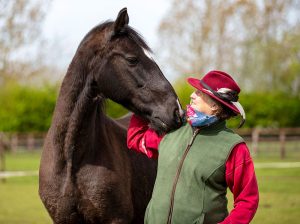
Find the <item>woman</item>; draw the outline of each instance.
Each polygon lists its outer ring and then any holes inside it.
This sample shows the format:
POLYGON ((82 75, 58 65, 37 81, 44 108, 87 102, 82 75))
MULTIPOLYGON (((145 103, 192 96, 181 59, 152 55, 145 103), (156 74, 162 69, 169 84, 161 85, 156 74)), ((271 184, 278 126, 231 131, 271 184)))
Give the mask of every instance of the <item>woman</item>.
POLYGON ((186 111, 187 122, 180 128, 163 136, 159 136, 155 131, 148 127, 148 123, 140 117, 133 115, 129 126, 127 143, 129 148, 146 154, 150 158, 158 158, 158 168, 156 180, 151 199, 148 205, 145 217, 145 223, 156 224, 172 223, 176 224, 209 223, 233 223, 250 223, 256 211, 258 204, 258 188, 252 160, 247 146, 242 138, 226 127, 226 120, 237 115, 242 115, 241 127, 245 120, 245 113, 238 101, 239 87, 229 74, 221 71, 211 71, 200 80, 193 78, 188 78, 188 83, 197 89, 191 95, 191 102, 186 111), (228 186, 233 193, 234 199, 234 208, 228 215, 226 194, 228 186))

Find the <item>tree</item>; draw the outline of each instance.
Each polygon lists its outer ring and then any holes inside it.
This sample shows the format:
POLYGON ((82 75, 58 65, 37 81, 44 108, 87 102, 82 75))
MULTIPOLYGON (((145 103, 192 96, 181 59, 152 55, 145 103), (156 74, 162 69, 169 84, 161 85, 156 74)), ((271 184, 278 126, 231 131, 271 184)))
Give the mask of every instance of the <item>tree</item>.
POLYGON ((245 16, 242 19, 246 27, 254 26, 252 35, 248 32, 247 38, 243 40, 241 47, 243 51, 241 58, 240 70, 244 73, 250 75, 252 88, 261 91, 267 90, 284 92, 299 96, 300 89, 299 80, 300 71, 295 64, 300 65, 299 57, 300 51, 299 39, 300 33, 300 5, 298 1, 288 0, 274 0, 270 1, 264 1, 260 4, 256 3, 256 9, 254 15, 255 20, 245 16))
POLYGON ((33 46, 41 35, 41 25, 47 9, 49 5, 50 0, 43 0, 39 1, 31 0, 16 0, 10 1, 4 0, 0 0, 0 53, 0 85, 4 85, 7 80, 18 78, 28 70, 29 73, 37 70, 32 63, 18 60, 18 54, 26 48, 33 46), (31 69, 28 68, 30 63, 31 65, 31 69))
POLYGON ((251 90, 269 90, 291 91, 299 95, 299 53, 299 44, 300 26, 300 2, 295 0, 269 0, 265 1, 235 0, 205 0, 201 1, 191 0, 174 0, 166 16, 161 22, 159 30, 163 52, 159 55, 166 66, 171 67, 173 72, 179 74, 193 73, 197 72, 201 74, 211 69, 226 70, 234 76, 244 89, 251 90))

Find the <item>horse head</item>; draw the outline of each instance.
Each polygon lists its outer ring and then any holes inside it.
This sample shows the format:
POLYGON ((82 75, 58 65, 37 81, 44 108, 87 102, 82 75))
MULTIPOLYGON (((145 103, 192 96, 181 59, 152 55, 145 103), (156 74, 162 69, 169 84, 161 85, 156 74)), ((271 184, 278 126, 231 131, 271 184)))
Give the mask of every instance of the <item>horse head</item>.
POLYGON ((107 22, 91 30, 82 41, 77 51, 77 54, 87 54, 88 71, 89 77, 100 95, 110 99, 122 105, 128 109, 148 120, 152 128, 160 132, 165 132, 179 127, 181 123, 182 110, 175 92, 171 85, 164 76, 159 67, 151 56, 151 50, 140 35, 132 28, 128 25, 129 19, 126 7, 119 12, 116 20, 113 22, 107 22))

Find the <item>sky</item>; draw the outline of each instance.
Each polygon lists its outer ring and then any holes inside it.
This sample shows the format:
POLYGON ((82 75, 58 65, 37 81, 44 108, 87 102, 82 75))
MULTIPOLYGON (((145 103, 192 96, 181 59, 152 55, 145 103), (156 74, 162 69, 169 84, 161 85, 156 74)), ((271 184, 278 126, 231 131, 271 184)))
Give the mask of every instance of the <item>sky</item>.
POLYGON ((167 11, 170 6, 171 0, 117 0, 53 0, 50 6, 45 19, 43 29, 44 36, 50 44, 52 49, 60 49, 60 52, 55 52, 55 61, 60 61, 58 66, 66 69, 72 58, 80 42, 88 31, 98 24, 107 20, 115 20, 119 11, 126 6, 129 17, 129 25, 138 31, 144 38, 150 47, 155 50, 158 41, 157 34, 157 29, 162 18, 166 16, 167 11))

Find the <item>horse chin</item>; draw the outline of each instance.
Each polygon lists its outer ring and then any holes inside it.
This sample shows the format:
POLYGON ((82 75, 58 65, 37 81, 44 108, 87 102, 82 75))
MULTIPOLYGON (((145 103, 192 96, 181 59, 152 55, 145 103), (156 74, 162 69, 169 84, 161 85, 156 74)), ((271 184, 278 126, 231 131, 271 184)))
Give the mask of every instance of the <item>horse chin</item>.
POLYGON ((158 135, 162 135, 170 131, 171 130, 168 126, 168 125, 163 122, 163 121, 158 118, 152 118, 151 120, 150 118, 150 123, 149 125, 151 129, 155 130, 156 133, 158 133, 158 135))
POLYGON ((160 135, 161 135, 165 134, 174 129, 176 129, 179 127, 174 127, 165 121, 163 120, 158 116, 153 116, 153 112, 150 110, 142 109, 144 110, 137 110, 136 107, 128 106, 126 107, 134 113, 145 119, 149 122, 149 127, 154 130, 154 131, 160 135))

